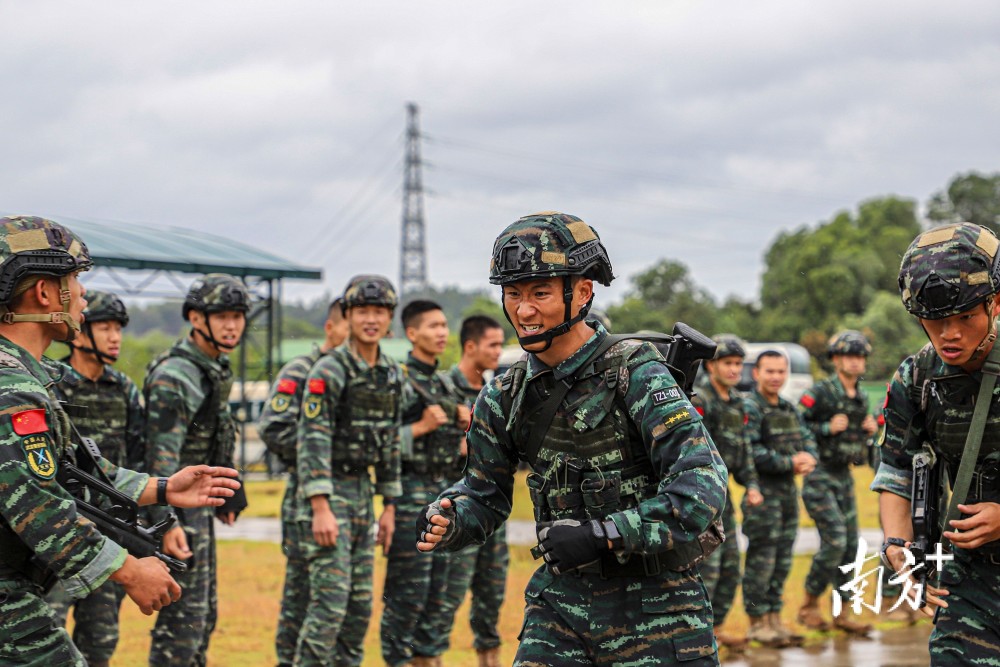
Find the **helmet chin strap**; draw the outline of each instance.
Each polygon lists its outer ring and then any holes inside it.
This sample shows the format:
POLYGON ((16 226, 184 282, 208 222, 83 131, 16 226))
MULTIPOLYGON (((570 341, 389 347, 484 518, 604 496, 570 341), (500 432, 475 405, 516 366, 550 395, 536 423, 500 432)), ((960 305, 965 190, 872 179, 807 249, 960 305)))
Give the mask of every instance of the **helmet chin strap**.
POLYGON ((106 364, 113 365, 118 359, 118 355, 111 355, 99 350, 91 329, 88 325, 84 330, 91 343, 91 347, 80 345, 70 345, 73 349, 92 354, 101 362, 106 364))
POLYGON ((205 324, 208 330, 208 335, 199 329, 192 326, 192 332, 196 333, 201 336, 204 340, 214 347, 218 352, 227 354, 236 348, 242 340, 242 336, 231 346, 224 345, 215 338, 210 319, 208 313, 203 313, 205 317, 205 324))
MULTIPOLYGON (((518 343, 524 350, 527 346, 542 342, 546 343, 542 349, 530 351, 535 354, 547 351, 551 346, 554 339, 569 332, 576 324, 584 320, 590 310, 593 300, 593 295, 576 316, 571 316, 571 309, 573 293, 571 277, 563 277, 564 322, 541 333, 522 337, 518 337, 518 343)), ((514 325, 505 305, 502 305, 503 311, 507 321, 514 325)))
POLYGON ((987 347, 992 345, 997 340, 997 320, 993 313, 995 302, 995 296, 990 296, 984 303, 988 319, 987 333, 975 350, 970 358, 970 361, 978 360, 984 354, 987 347))
POLYGON ((77 334, 81 331, 81 324, 70 315, 70 303, 72 299, 68 276, 64 275, 60 277, 59 299, 62 307, 60 311, 47 313, 18 314, 7 309, 0 318, 5 323, 10 324, 20 322, 34 322, 60 324, 66 324, 66 335, 62 338, 55 338, 58 342, 69 343, 75 339, 77 334))

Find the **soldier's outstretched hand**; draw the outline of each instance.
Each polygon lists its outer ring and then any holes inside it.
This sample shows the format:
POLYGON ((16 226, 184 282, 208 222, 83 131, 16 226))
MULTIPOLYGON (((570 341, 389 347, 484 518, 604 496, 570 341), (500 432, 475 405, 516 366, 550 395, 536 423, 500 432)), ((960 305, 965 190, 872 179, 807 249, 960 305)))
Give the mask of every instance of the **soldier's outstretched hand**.
POLYGON ((449 498, 445 498, 428 505, 418 516, 416 525, 417 543, 417 550, 427 552, 431 551, 440 545, 444 545, 452 539, 455 533, 454 520, 456 516, 453 501, 449 498))
POLYGON ((181 595, 181 588, 170 574, 166 564, 156 557, 147 557, 138 559, 128 554, 123 566, 111 575, 110 579, 122 585, 126 593, 139 607, 143 614, 149 615, 180 599, 181 595))
MULTIPOLYGON (((208 506, 217 507, 224 504, 226 498, 234 495, 236 489, 240 488, 240 482, 235 479, 239 472, 231 468, 203 465, 187 466, 168 478, 167 489, 167 501, 169 505, 182 508, 191 508, 208 506)), ((155 484, 151 485, 155 490, 155 484)))

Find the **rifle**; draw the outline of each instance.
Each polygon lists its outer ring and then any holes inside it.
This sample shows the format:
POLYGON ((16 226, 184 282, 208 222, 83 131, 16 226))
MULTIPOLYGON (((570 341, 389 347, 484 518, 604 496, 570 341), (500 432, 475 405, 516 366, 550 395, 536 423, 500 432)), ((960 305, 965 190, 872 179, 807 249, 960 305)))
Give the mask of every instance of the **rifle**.
POLYGON ((926 606, 927 582, 934 574, 936 570, 926 556, 941 540, 939 497, 940 467, 932 449, 925 443, 921 452, 915 455, 913 461, 913 475, 911 509, 911 519, 914 537, 908 549, 915 559, 912 577, 921 585, 920 609, 926 606))
POLYGON ((686 395, 690 397, 693 393, 693 387, 698 370, 702 360, 711 360, 715 353, 717 345, 713 340, 683 322, 676 322, 673 328, 672 334, 668 336, 660 334, 658 339, 638 334, 634 338, 653 341, 655 346, 660 350, 676 381, 686 395))
POLYGON ((184 572, 187 568, 186 563, 162 553, 160 547, 164 534, 176 523, 176 517, 172 515, 148 528, 139 523, 138 503, 117 490, 99 465, 100 451, 93 439, 82 436, 74 425, 70 424, 74 435, 79 441, 77 456, 82 459, 79 465, 66 454, 61 458, 56 480, 74 497, 78 512, 93 523, 102 534, 127 550, 129 554, 139 558, 154 556, 162 561, 174 572, 184 572), (88 499, 96 495, 109 501, 106 510, 88 499))

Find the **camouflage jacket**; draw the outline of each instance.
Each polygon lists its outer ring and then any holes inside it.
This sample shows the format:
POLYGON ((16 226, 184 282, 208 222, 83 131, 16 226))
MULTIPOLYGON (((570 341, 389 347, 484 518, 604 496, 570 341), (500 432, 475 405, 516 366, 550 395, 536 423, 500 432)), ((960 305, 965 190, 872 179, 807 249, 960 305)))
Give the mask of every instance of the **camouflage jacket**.
MULTIPOLYGON (((677 385, 656 349, 650 344, 624 340, 605 354, 625 358, 616 375, 604 373, 576 381, 558 409, 581 436, 605 423, 619 396, 627 415, 616 427, 618 443, 642 451, 646 469, 643 477, 650 482, 651 494, 633 507, 610 514, 623 539, 623 552, 650 554, 665 552, 694 541, 717 518, 725 503, 728 473, 699 417, 677 385)), ((504 392, 504 377, 496 377, 478 397, 468 438, 469 460, 464 478, 441 495, 456 500, 458 533, 446 548, 455 551, 471 543, 481 544, 510 514, 515 470, 523 457, 527 435, 525 412, 531 409, 524 397, 533 392, 535 383, 576 374, 608 334, 599 324, 594 335, 576 352, 552 369, 530 354, 522 392, 518 392, 508 410, 504 392)), ((619 474, 623 456, 610 453, 599 462, 608 473, 619 474)), ((564 445, 574 447, 572 439, 564 445)))
POLYGON ((799 408, 807 425, 813 433, 817 443, 820 456, 819 462, 826 467, 843 467, 862 456, 868 436, 862 428, 862 423, 868 414, 869 409, 867 396, 859 385, 854 398, 849 397, 838 376, 835 374, 811 386, 800 398, 799 408), (830 419, 837 414, 846 414, 849 421, 847 430, 835 435, 830 434, 830 419))
POLYGON ((401 495, 399 430, 401 417, 403 369, 380 350, 374 367, 353 353, 349 341, 319 359, 308 375, 298 431, 297 471, 300 487, 300 516, 311 516, 308 499, 315 495, 333 495, 335 477, 346 472, 353 475, 373 464, 376 477, 375 493, 392 498, 401 495))
POLYGON ((750 441, 755 466, 761 478, 783 478, 790 480, 794 478, 792 458, 795 453, 805 451, 811 455, 818 461, 819 457, 814 437, 795 406, 785 399, 779 396, 777 405, 771 405, 755 388, 745 395, 745 403, 748 417, 747 434, 750 441), (779 434, 773 424, 787 421, 791 426, 779 434))
POLYGON ((473 388, 457 364, 448 371, 449 377, 466 404, 471 407, 475 404, 477 398, 482 388, 473 388))
POLYGON ((105 363, 102 375, 96 382, 77 372, 66 360, 56 361, 44 359, 46 369, 55 380, 54 390, 58 399, 70 405, 73 412, 72 421, 82 435, 93 439, 100 449, 102 456, 116 465, 137 468, 142 467, 145 449, 143 442, 145 423, 145 412, 138 388, 128 376, 105 363))
POLYGON ((277 452, 282 462, 291 469, 295 466, 297 443, 297 431, 302 398, 307 379, 310 371, 322 354, 318 345, 311 353, 293 358, 280 369, 268 395, 257 424, 260 437, 272 452, 277 452))
MULTIPOLYGON (((103 536, 88 520, 77 514, 74 499, 55 481, 60 457, 75 454, 69 435, 69 421, 51 390, 52 380, 42 365, 26 351, 0 336, 0 487, 5 495, 0 507, 0 582, 24 581, 23 564, 34 555, 57 576, 71 597, 81 598, 96 590, 108 577, 123 565, 127 554, 123 548, 103 536)), ((101 466, 122 493, 137 500, 148 484, 149 476, 114 466, 101 458, 101 466)))
MULTIPOLYGON (((960 368, 947 365, 928 343, 919 353, 904 359, 890 382, 883 412, 885 427, 879 443, 881 462, 871 488, 875 491, 886 491, 910 500, 912 491, 912 458, 928 442, 949 468, 951 479, 955 478, 971 420, 982 377, 982 372, 968 373, 960 368)), ((977 472, 988 466, 995 471, 1000 465, 1000 383, 994 388, 977 464, 977 472)), ((979 498, 999 502, 1000 489, 977 489, 973 482, 967 503, 979 498)))
MULTIPOLYGON (((235 429, 228 401, 233 379, 227 355, 223 354, 214 360, 201 350, 186 336, 151 363, 143 387, 147 410, 145 470, 156 476, 170 476, 187 465, 208 464, 234 467, 235 429)), ((151 520, 158 521, 165 517, 168 508, 150 507, 151 520)))
POLYGON ((460 448, 465 432, 456 425, 456 410, 458 405, 464 403, 464 398, 458 391, 446 373, 437 371, 437 366, 431 366, 417 359, 410 354, 407 359, 405 369, 408 379, 403 385, 403 409, 400 436, 402 465, 404 470, 422 475, 431 475, 437 478, 450 475, 461 462, 460 448), (443 409, 450 421, 419 438, 414 438, 411 425, 420 420, 424 410, 429 404, 428 396, 443 409))
POLYGON ((748 421, 743 395, 734 388, 729 390, 729 400, 724 400, 709 380, 699 385, 698 392, 690 401, 703 419, 705 427, 710 434, 724 462, 737 483, 749 489, 759 489, 759 481, 746 428, 748 421))

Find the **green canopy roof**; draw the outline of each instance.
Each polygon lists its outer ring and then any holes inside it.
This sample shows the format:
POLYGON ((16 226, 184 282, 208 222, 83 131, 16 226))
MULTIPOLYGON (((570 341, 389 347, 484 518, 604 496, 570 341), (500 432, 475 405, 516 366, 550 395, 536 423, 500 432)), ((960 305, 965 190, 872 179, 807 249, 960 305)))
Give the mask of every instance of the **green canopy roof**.
POLYGON ((293 278, 309 280, 322 280, 322 269, 297 265, 280 257, 228 238, 193 230, 170 227, 155 228, 131 223, 87 220, 65 217, 49 218, 67 226, 85 241, 96 265, 139 270, 161 270, 194 273, 222 272, 244 277, 252 276, 267 279, 293 278))

